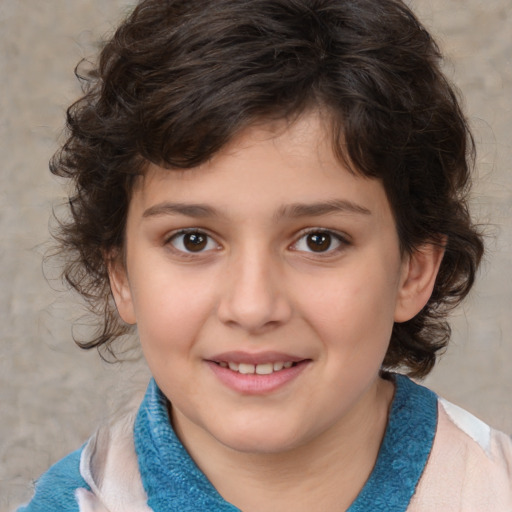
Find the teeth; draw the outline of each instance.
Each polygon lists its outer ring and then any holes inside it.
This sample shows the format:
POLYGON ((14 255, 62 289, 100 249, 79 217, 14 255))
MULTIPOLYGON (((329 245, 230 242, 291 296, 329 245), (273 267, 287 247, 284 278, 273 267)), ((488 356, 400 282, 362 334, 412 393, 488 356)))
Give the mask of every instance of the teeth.
POLYGON ((273 368, 273 364, 271 363, 266 363, 264 364, 260 364, 256 365, 256 374, 263 375, 267 375, 273 373, 274 369, 273 368))
POLYGON ((254 374, 255 370, 255 366, 254 364, 250 364, 240 363, 239 365, 238 372, 242 374, 254 374))
POLYGON ((228 368, 233 371, 238 372, 241 374, 247 374, 268 375, 281 370, 290 368, 293 366, 293 362, 290 361, 286 362, 264 363, 255 365, 253 364, 244 363, 226 362, 222 361, 217 364, 224 368, 228 368))

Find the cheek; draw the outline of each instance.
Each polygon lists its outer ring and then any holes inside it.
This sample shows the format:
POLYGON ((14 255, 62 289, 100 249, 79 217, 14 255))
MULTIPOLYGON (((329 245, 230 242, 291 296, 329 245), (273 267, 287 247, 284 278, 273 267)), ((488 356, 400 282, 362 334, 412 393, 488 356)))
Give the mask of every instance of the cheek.
POLYGON ((153 353, 158 353, 158 357, 184 350, 194 344, 202 327, 212 312, 215 302, 212 291, 207 281, 187 276, 187 272, 181 273, 180 272, 155 275, 157 277, 146 278, 143 286, 134 288, 134 299, 139 337, 144 351, 148 357, 153 353))
POLYGON ((358 266, 352 266, 349 272, 341 272, 337 275, 309 284, 307 294, 302 294, 303 299, 301 307, 308 321, 327 343, 331 344, 331 349, 362 351, 375 349, 377 344, 385 352, 391 335, 397 292, 396 285, 384 268, 365 264, 358 266))

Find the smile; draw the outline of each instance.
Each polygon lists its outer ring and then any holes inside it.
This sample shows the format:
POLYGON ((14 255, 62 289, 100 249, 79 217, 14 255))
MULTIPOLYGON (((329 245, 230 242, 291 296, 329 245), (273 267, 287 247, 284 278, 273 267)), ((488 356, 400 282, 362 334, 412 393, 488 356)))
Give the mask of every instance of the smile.
POLYGON ((225 386, 238 393, 245 395, 265 395, 276 391, 298 379, 313 361, 311 359, 284 353, 268 351, 255 354, 241 351, 232 351, 216 355, 205 360, 216 378, 225 386))
POLYGON ((291 368, 295 363, 291 361, 279 362, 270 362, 257 364, 229 362, 222 361, 217 364, 223 368, 228 368, 233 371, 242 374, 246 374, 269 375, 275 372, 278 372, 282 370, 291 368))

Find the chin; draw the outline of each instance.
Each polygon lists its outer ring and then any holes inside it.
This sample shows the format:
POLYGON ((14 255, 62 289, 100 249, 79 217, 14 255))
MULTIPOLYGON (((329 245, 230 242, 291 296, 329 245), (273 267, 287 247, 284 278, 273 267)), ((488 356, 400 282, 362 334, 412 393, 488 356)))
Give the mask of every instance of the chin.
POLYGON ((263 439, 259 438, 255 439, 231 439, 224 443, 227 447, 237 452, 252 455, 275 455, 292 450, 296 446, 287 442, 283 442, 283 440, 263 439))
POLYGON ((279 428, 274 425, 264 428, 254 428, 228 429, 216 436, 218 441, 227 447, 240 453, 269 455, 283 453, 292 450, 305 442, 297 432, 293 432, 284 428, 279 428))

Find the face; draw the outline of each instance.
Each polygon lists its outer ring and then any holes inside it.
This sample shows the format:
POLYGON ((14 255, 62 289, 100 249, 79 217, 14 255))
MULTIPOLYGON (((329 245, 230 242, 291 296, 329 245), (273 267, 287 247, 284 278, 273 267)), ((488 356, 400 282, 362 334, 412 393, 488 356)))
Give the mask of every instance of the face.
POLYGON ((119 312, 125 321, 137 324, 140 341, 151 372, 172 405, 173 422, 180 433, 198 431, 213 442, 244 452, 276 452, 304 445, 348 422, 355 411, 369 408, 379 382, 378 373, 389 343, 393 322, 415 314, 407 300, 411 262, 401 256, 393 216, 381 182, 354 175, 337 162, 328 143, 329 138, 317 115, 310 114, 287 126, 283 123, 250 127, 210 161, 194 170, 171 171, 151 166, 134 188, 127 221, 125 262, 112 268, 111 281, 119 312))

